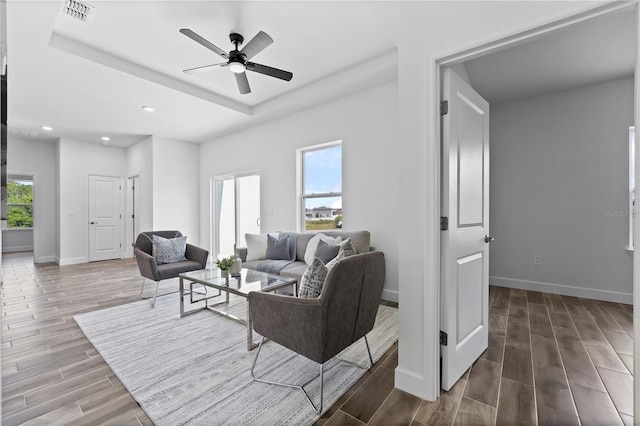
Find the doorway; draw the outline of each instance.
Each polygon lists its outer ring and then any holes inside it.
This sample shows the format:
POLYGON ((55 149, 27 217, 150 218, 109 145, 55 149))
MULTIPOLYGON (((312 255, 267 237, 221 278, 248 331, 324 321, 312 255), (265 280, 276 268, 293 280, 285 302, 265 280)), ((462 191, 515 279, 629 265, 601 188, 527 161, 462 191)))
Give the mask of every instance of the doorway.
MULTIPOLYGON (((433 77, 432 82, 435 86, 434 87, 440 87, 440 80, 442 73, 442 68, 445 66, 450 66, 462 63, 465 61, 477 58, 486 53, 491 53, 500 49, 506 49, 508 44, 511 43, 515 44, 517 39, 518 44, 524 42, 519 34, 509 41, 502 40, 496 43, 491 43, 485 46, 481 46, 471 50, 467 50, 462 53, 457 53, 445 58, 435 61, 435 71, 432 76, 433 77)), ((560 28, 565 28, 570 29, 570 26, 583 21, 616 12, 620 10, 620 6, 614 6, 611 8, 606 10, 602 9, 593 12, 591 16, 584 16, 576 17, 574 21, 570 22, 566 21, 559 25, 560 28)), ((638 272, 638 265, 633 265, 634 274, 633 283, 633 289, 637 289, 638 285, 637 270, 638 272)), ((542 258, 534 256, 531 260, 532 267, 537 266, 546 260, 543 256, 542 258)), ((633 10, 633 14, 635 15, 637 12, 634 5, 627 5, 627 10, 633 10)), ((636 405, 637 407, 638 393, 636 388, 635 397, 636 405)), ((639 89, 636 86, 632 91, 637 94, 639 89)), ((638 346, 638 340, 636 337, 633 344, 638 346)), ((637 17, 634 16, 634 25, 636 28, 637 17)), ((637 110, 633 121, 637 121, 637 116, 638 112, 637 110)), ((541 32, 546 33, 552 30, 550 29, 546 29, 541 32)), ((622 163, 619 167, 624 168, 626 164, 622 163)), ((634 54, 634 68, 636 59, 634 54)), ((637 294, 637 291, 633 291, 633 294, 637 294)), ((530 36, 525 36, 526 39, 528 37, 535 38, 530 36)), ((442 306, 443 311, 446 307, 442 306)), ((637 104, 637 98, 634 102, 637 104)), ((431 138, 435 138, 434 134, 431 138)), ((625 250, 623 246, 621 250, 625 250)), ((439 159, 439 156, 434 157, 439 159)), ((635 257, 633 262, 636 262, 635 257)))
POLYGON ((135 175, 127 178, 127 205, 126 222, 127 234, 126 238, 127 248, 127 257, 133 257, 134 255, 133 248, 136 238, 140 231, 140 215, 138 211, 140 207, 139 175, 135 175))
POLYGON ((236 247, 246 247, 245 233, 259 234, 261 229, 260 218, 260 176, 258 172, 247 172, 238 174, 218 177, 212 179, 213 204, 212 225, 213 234, 211 238, 212 244, 212 251, 216 259, 233 255, 236 247))

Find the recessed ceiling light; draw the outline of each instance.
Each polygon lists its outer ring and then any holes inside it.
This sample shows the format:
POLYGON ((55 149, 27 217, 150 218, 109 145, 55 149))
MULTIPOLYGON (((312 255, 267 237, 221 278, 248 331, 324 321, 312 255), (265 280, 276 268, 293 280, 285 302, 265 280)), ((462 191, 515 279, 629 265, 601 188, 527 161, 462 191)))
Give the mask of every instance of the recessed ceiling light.
POLYGON ((153 112, 155 111, 155 107, 149 106, 142 106, 142 109, 147 112, 153 112))
POLYGON ((51 131, 54 129, 50 126, 47 126, 45 125, 41 127, 43 130, 47 131, 51 131))
POLYGON ((110 137, 106 136, 102 136, 104 137, 100 138, 104 141, 110 141, 110 137))

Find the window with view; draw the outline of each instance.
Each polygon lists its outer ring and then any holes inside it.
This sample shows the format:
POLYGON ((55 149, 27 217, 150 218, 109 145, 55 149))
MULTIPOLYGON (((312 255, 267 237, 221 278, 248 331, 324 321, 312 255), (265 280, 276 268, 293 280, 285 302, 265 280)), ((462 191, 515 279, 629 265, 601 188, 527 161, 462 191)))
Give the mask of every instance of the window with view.
POLYGON ((27 229, 33 227, 33 179, 26 177, 13 177, 9 176, 7 183, 7 229, 27 229))
POLYGON ((301 230, 322 230, 342 228, 342 145, 339 141, 305 148, 298 150, 299 175, 301 180, 299 188, 301 230))

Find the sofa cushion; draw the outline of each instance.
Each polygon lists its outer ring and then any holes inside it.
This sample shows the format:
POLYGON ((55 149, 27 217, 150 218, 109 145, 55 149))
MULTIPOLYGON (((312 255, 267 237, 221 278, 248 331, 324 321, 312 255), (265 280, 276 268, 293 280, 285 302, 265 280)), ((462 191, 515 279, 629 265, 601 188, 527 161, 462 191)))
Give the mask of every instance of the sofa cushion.
POLYGON ((320 296, 322 289, 328 270, 322 261, 315 257, 309 266, 308 266, 301 279, 298 293, 300 298, 316 298, 320 296))
POLYGON ((289 235, 283 236, 277 238, 271 235, 267 235, 267 240, 266 259, 275 260, 290 260, 290 256, 289 245, 290 240, 289 235))
POLYGON ((295 278, 297 279, 300 285, 301 278, 308 266, 302 261, 295 261, 281 270, 280 275, 295 278))
POLYGON ((186 248, 186 236, 168 239, 156 235, 152 235, 152 255, 156 260, 157 264, 165 264, 174 263, 186 260, 185 256, 186 248))
POLYGON ((334 258, 335 258, 340 250, 340 245, 329 244, 322 240, 321 239, 318 243, 316 251, 314 256, 322 260, 325 265, 334 258))
POLYGON ((162 264, 157 267, 159 279, 161 280, 175 277, 179 274, 185 272, 202 269, 202 266, 199 262, 186 260, 184 261, 166 264, 162 264))

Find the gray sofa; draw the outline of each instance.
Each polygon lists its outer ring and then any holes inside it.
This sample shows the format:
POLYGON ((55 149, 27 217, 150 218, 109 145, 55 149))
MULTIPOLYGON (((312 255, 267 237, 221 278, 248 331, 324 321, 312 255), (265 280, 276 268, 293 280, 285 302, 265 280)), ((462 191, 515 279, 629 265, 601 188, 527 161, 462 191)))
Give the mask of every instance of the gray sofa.
MULTIPOLYGON (((372 250, 370 243, 370 231, 326 231, 298 233, 296 235, 296 260, 281 270, 280 275, 296 278, 299 282, 308 265, 305 264, 304 258, 307 246, 312 237, 318 233, 321 233, 334 238, 340 236, 344 239, 350 238, 358 253, 364 253, 372 250)), ((238 248, 238 256, 242 259, 244 269, 257 270, 258 265, 265 260, 246 260, 247 252, 247 248, 238 248)), ((285 233, 293 234, 291 231, 285 233)))

